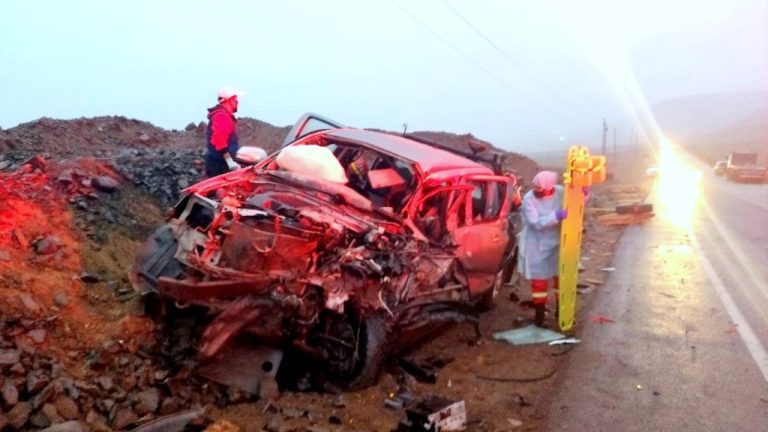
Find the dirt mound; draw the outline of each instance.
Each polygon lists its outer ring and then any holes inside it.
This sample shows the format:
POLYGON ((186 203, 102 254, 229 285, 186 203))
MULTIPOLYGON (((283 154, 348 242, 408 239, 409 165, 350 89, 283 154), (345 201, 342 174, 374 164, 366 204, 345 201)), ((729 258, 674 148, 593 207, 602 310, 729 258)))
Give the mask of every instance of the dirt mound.
POLYGON ((12 148, 19 152, 46 153, 60 157, 79 155, 97 156, 125 148, 142 148, 163 146, 171 142, 172 133, 154 126, 150 123, 118 116, 83 118, 72 120, 59 120, 44 118, 19 125, 6 131, 12 148))
POLYGON ((240 118, 238 124, 238 131, 241 137, 241 145, 254 146, 262 147, 270 153, 281 147, 284 139, 287 135, 291 128, 290 126, 282 127, 277 127, 262 121, 250 118, 240 118))
MULTIPOLYGON (((282 144, 283 140, 290 130, 290 126, 282 127, 278 127, 262 121, 245 117, 238 119, 238 130, 241 146, 256 146, 261 147, 270 152, 278 149, 282 144)), ((171 133, 172 141, 172 147, 178 149, 198 149, 202 155, 205 144, 207 125, 204 121, 197 124, 191 123, 186 127, 184 131, 171 133)))
POLYGON ((5 152, 13 150, 14 146, 12 141, 8 132, 0 128, 0 152, 5 152))
MULTIPOLYGON (((143 121, 117 116, 103 116, 105 117, 83 118, 71 120, 60 120, 45 118, 22 124, 7 130, 0 130, 0 152, 18 151, 26 156, 43 153, 62 158, 77 156, 111 156, 131 150, 193 150, 203 154, 205 145, 206 124, 202 122, 197 125, 191 123, 184 131, 166 130, 143 121)), ((239 122, 239 130, 241 145, 260 146, 268 150, 274 150, 279 147, 290 127, 276 127, 258 120, 243 117, 239 122)))
POLYGON ((111 165, 92 159, 69 160, 62 163, 47 161, 39 157, 22 164, 17 171, 0 173, 0 276, 0 416, 0 430, 38 430, 56 424, 64 430, 123 430, 134 424, 189 407, 234 400, 222 388, 206 386, 190 377, 188 365, 155 351, 154 323, 143 315, 139 299, 127 283, 126 272, 139 245, 162 220, 162 214, 155 202, 125 182, 111 165))
MULTIPOLYGON (((198 153, 202 157, 205 145, 206 123, 190 124, 182 131, 164 129, 143 121, 117 116, 105 116, 70 120, 58 120, 45 118, 22 124, 7 130, 0 130, 0 153, 19 153, 26 158, 43 152, 57 158, 80 156, 93 157, 112 157, 132 151, 180 150, 198 153)), ((474 148, 483 147, 505 155, 503 164, 505 168, 513 168, 524 178, 531 178, 538 168, 535 162, 519 154, 498 149, 488 142, 479 139, 470 134, 459 135, 446 132, 436 132, 420 131, 412 135, 470 152, 474 148)), ((238 125, 241 145, 262 147, 270 152, 278 149, 289 131, 289 126, 279 127, 251 118, 241 118, 238 125)))

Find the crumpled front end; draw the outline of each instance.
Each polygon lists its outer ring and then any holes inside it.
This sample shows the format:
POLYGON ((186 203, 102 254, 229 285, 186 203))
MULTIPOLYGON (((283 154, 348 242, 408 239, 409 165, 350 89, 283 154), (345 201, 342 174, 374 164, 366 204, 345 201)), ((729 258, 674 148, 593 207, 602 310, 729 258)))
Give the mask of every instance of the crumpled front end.
POLYGON ((150 239, 140 255, 133 280, 135 286, 155 293, 179 306, 192 305, 205 307, 214 316, 203 332, 199 350, 201 360, 212 360, 238 335, 245 333, 255 336, 263 343, 278 345, 288 342, 296 349, 333 362, 339 375, 360 373, 354 364, 360 330, 370 316, 382 317, 387 334, 397 335, 401 345, 409 329, 422 328, 432 310, 436 321, 472 319, 473 313, 467 306, 467 293, 460 279, 454 255, 449 251, 418 239, 396 216, 380 214, 366 207, 365 202, 326 191, 312 183, 300 189, 272 179, 256 178, 189 194, 175 209, 173 218, 150 239))

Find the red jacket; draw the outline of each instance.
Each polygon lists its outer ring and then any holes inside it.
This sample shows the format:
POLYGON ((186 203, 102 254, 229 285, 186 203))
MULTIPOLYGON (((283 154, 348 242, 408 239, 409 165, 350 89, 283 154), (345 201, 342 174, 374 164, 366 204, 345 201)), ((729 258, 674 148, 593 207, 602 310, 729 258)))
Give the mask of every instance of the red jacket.
POLYGON ((228 151, 234 156, 233 151, 236 153, 238 146, 237 121, 234 115, 220 105, 209 109, 208 118, 208 141, 209 149, 221 153, 228 151))

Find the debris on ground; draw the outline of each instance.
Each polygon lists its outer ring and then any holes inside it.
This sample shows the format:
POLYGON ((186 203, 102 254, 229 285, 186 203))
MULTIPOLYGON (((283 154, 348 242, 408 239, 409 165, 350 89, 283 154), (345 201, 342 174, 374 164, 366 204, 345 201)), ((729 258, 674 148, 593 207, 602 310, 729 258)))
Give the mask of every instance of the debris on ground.
MULTIPOLYGON (((203 417, 204 413, 204 409, 194 409, 183 411, 158 418, 142 425, 136 428, 131 432, 154 432, 177 431, 181 431, 190 423, 203 417)), ((217 422, 208 427, 205 431, 217 431, 230 430, 235 431, 240 429, 222 429, 217 422)))
POLYGON ((502 340, 517 345, 521 345, 545 343, 564 338, 563 334, 531 324, 526 327, 499 332, 493 334, 493 338, 496 340, 502 340))
POLYGON ((599 324, 613 323, 615 322, 612 318, 602 315, 598 315, 591 318, 590 321, 594 323, 599 324))
POLYGON ((432 395, 429 395, 419 402, 412 408, 406 409, 406 418, 400 422, 393 432, 419 432, 438 431, 443 432, 464 431, 467 427, 467 418, 465 402, 462 400, 456 401, 432 395))
POLYGON ((596 220, 601 224, 607 226, 625 226, 644 222, 653 218, 654 216, 652 204, 643 202, 646 198, 647 194, 647 190, 640 187, 628 185, 610 185, 603 188, 603 192, 601 199, 597 200, 601 206, 590 206, 585 210, 585 214, 596 216, 596 220))
POLYGON ((621 205, 615 206, 615 212, 620 215, 627 214, 642 214, 649 213, 653 212, 653 204, 647 203, 632 203, 634 204, 621 205))
POLYGON ((398 361, 398 365, 402 368, 404 372, 412 376, 418 381, 426 383, 435 383, 437 380, 436 370, 432 365, 422 362, 417 362, 404 358, 400 358, 398 361))
POLYGON ((531 383, 539 381, 545 380, 551 377, 557 372, 557 368, 553 368, 552 370, 542 375, 533 377, 507 377, 479 375, 475 375, 475 377, 481 380, 498 382, 505 383, 531 383))
POLYGON ((562 339, 549 342, 548 345, 552 346, 561 345, 570 345, 577 344, 581 342, 581 340, 576 338, 568 338, 566 339, 562 339))
POLYGON ((651 219, 655 216, 654 213, 626 214, 609 213, 597 217, 598 222, 604 225, 611 226, 628 225, 641 223, 651 219))

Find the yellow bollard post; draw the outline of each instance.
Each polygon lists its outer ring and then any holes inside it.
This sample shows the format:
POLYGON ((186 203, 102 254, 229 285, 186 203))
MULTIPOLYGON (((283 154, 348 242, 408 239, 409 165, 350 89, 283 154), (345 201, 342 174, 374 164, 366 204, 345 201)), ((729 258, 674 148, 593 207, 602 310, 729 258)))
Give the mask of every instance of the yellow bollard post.
POLYGON ((569 150, 566 164, 566 168, 563 176, 564 192, 563 204, 568 213, 568 217, 561 222, 561 229, 559 263, 559 294, 558 298, 559 326, 562 331, 567 331, 571 329, 574 322, 581 240, 585 202, 584 187, 603 182, 606 178, 605 163, 605 156, 591 156, 586 146, 572 146, 569 150))

